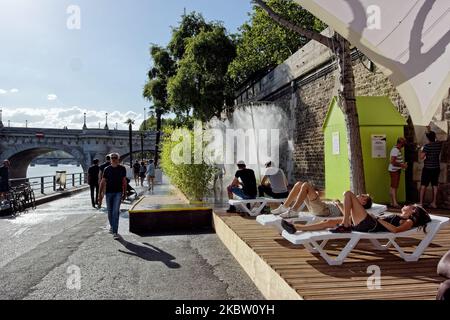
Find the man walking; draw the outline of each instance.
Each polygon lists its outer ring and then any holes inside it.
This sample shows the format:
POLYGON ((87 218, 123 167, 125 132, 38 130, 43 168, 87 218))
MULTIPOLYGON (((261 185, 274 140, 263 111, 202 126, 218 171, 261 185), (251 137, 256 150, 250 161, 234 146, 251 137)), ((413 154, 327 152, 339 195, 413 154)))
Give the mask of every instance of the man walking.
POLYGON ((391 206, 395 208, 401 208, 397 201, 397 191, 399 186, 401 174, 401 170, 407 168, 407 164, 404 162, 401 150, 406 144, 406 139, 402 137, 397 140, 397 144, 392 148, 390 155, 390 162, 388 170, 390 174, 391 180, 390 192, 391 202, 391 206))
POLYGON ((100 170, 99 166, 99 162, 98 158, 93 160, 93 164, 88 170, 88 183, 90 187, 91 199, 92 205, 95 209, 98 204, 99 184, 99 174, 100 170), (95 191, 95 196, 94 194, 95 191))
POLYGON ((139 184, 140 179, 139 174, 141 166, 138 161, 137 159, 133 165, 133 171, 134 175, 135 185, 138 186, 139 184))
POLYGON ((9 191, 9 170, 10 164, 9 160, 5 160, 4 159, 3 164, 0 168, 0 200, 6 199, 5 198, 9 191))
POLYGON ((118 232, 121 201, 125 200, 127 183, 126 178, 126 171, 125 167, 119 164, 119 154, 113 153, 110 158, 111 160, 111 165, 104 170, 102 180, 100 186, 100 197, 106 196, 106 202, 108 214, 108 218, 112 233, 116 241, 120 239, 118 232))
MULTIPOLYGON (((106 155, 105 160, 105 162, 101 165, 99 167, 99 176, 98 181, 102 182, 101 181, 103 177, 104 170, 111 165, 111 160, 110 155, 106 155)), ((100 196, 98 199, 98 208, 100 209, 102 205, 103 197, 104 196, 100 196)))
POLYGON ((153 193, 154 187, 155 169, 154 160, 150 160, 148 166, 146 174, 148 182, 149 190, 152 194, 153 193))

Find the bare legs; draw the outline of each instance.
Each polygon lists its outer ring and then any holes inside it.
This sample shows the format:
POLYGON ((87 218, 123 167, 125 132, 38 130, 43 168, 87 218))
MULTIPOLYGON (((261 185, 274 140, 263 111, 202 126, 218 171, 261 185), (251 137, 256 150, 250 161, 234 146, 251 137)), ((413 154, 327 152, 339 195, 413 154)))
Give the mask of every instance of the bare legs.
POLYGON ((394 207, 399 207, 399 204, 398 204, 396 196, 397 196, 397 188, 392 188, 391 186, 390 190, 391 204, 394 207))
MULTIPOLYGON (((431 204, 430 204, 432 208, 436 208, 437 206, 437 199, 438 187, 436 186, 432 186, 433 190, 433 200, 431 204)), ((422 205, 424 204, 424 200, 427 187, 422 185, 420 191, 420 204, 422 205)))
POLYGON ((353 221, 353 225, 357 225, 367 217, 367 213, 357 198, 352 192, 349 191, 344 194, 344 217, 341 219, 329 219, 315 224, 296 226, 296 229, 300 231, 314 231, 321 230, 334 227, 340 223, 347 227, 351 226, 353 221))
POLYGON ((286 207, 292 207, 293 210, 296 211, 300 208, 307 196, 311 201, 315 199, 319 196, 313 187, 308 183, 299 182, 294 185, 294 186, 289 195, 284 205, 286 207))

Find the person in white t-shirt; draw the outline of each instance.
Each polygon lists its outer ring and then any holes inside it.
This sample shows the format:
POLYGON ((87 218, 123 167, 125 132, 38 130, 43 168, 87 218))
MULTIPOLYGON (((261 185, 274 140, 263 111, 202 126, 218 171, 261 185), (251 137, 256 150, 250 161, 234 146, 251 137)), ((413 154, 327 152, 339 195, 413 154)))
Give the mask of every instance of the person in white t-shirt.
POLYGON ((401 170, 407 168, 407 163, 404 162, 403 156, 401 150, 406 144, 406 139, 402 137, 397 139, 397 143, 392 149, 390 155, 390 162, 388 170, 390 174, 391 181, 390 190, 391 206, 395 208, 401 208, 397 201, 397 192, 399 185, 401 174, 401 170))

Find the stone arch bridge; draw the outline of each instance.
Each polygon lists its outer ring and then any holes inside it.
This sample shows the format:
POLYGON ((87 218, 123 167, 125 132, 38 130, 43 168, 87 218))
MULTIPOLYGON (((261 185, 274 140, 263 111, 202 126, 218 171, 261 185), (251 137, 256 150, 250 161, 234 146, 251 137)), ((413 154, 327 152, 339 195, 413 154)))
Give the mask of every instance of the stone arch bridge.
MULTIPOLYGON (((91 129, 76 130, 66 129, 13 128, 0 126, 0 159, 8 159, 11 161, 10 178, 22 178, 26 177, 27 169, 33 159, 48 152, 60 150, 66 152, 79 161, 86 173, 93 159, 98 158, 101 162, 106 155, 113 152, 117 152, 121 155, 122 159, 128 158, 130 154, 129 141, 129 130, 91 129)), ((143 141, 143 150, 146 152, 155 152, 156 132, 146 132, 143 141)), ((132 146, 133 154, 141 153, 141 134, 133 131, 132 140, 132 146)))

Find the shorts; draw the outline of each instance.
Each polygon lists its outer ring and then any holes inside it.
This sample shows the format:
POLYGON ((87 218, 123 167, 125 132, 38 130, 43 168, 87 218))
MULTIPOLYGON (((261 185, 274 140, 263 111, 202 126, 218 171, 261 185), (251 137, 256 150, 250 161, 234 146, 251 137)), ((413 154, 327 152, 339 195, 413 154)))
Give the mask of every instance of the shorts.
POLYGON ((305 200, 305 204, 307 207, 309 212, 314 215, 319 216, 327 217, 331 216, 331 212, 327 204, 322 201, 319 196, 314 200, 310 200, 307 196, 305 200))
POLYGON ((391 188, 398 189, 400 183, 401 171, 402 170, 397 170, 399 171, 391 172, 390 170, 391 184, 391 188))
POLYGON ((237 196, 244 200, 256 199, 256 194, 255 196, 247 195, 241 188, 237 187, 233 187, 229 188, 229 192, 230 191, 237 196))
POLYGON ((431 182, 431 185, 435 187, 439 185, 439 182, 440 168, 423 168, 421 179, 421 185, 427 187, 431 182))
POLYGON ((384 226, 380 224, 377 220, 370 215, 368 214, 365 219, 360 222, 360 223, 351 227, 353 231, 370 233, 381 232, 386 232, 387 230, 384 226))

